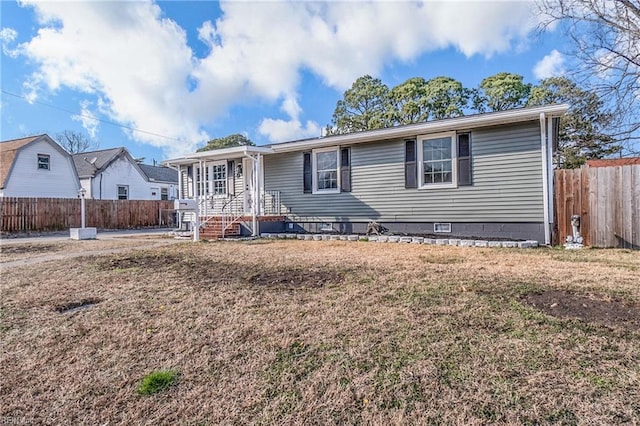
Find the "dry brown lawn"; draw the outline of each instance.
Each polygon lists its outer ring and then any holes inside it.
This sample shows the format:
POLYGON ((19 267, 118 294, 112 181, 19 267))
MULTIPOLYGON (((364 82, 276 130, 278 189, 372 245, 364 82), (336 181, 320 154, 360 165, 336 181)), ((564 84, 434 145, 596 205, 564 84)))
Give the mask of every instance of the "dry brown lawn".
POLYGON ((640 423, 640 252, 590 249, 585 251, 484 249, 363 242, 258 240, 253 242, 182 243, 168 247, 99 256, 89 256, 3 269, 0 305, 0 423, 105 424, 634 424, 640 423), (158 394, 146 396, 136 394, 138 383, 150 372, 168 369, 179 371, 177 384, 158 394))

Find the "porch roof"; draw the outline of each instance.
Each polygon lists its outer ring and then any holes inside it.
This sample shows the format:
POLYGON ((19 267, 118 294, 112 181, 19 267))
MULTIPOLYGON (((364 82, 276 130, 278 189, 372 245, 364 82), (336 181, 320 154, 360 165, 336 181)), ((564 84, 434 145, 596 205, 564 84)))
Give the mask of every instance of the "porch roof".
POLYGON ((231 159, 258 154, 267 154, 275 152, 270 147, 258 146, 236 146, 234 147, 225 148, 208 151, 197 152, 173 159, 162 161, 163 164, 174 166, 192 164, 197 161, 211 161, 231 159))

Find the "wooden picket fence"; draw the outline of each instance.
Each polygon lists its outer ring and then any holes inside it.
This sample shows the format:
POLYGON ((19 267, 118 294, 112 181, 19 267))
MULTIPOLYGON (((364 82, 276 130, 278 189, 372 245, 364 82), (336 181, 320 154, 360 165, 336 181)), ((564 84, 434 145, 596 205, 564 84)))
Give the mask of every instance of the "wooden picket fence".
MULTIPOLYGON (((11 233, 63 230, 73 227, 81 227, 81 199, 0 197, 0 216, 1 231, 11 233)), ((128 229, 159 226, 170 227, 174 225, 174 217, 172 213, 173 201, 159 200, 99 200, 87 199, 85 202, 86 226, 102 229, 128 229)))
POLYGON ((581 216, 581 233, 585 240, 585 245, 596 247, 614 247, 640 249, 640 164, 616 165, 614 160, 611 166, 592 167, 585 165, 579 169, 567 170, 556 170, 554 176, 555 195, 554 200, 556 235, 555 244, 563 243, 567 235, 572 235, 571 216, 576 214, 581 216))

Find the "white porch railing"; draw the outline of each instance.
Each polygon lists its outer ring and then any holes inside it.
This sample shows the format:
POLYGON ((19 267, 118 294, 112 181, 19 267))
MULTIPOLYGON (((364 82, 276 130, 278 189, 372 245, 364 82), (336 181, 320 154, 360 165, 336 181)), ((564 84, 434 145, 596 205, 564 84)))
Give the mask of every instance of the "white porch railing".
POLYGON ((261 195, 262 206, 261 213, 264 215, 281 215, 281 206, 280 191, 264 191, 261 195))
MULTIPOLYGON (((200 216, 204 217, 225 215, 230 215, 249 216, 253 214, 253 209, 251 197, 249 193, 246 194, 248 198, 245 203, 245 192, 242 191, 234 195, 213 196, 211 195, 195 197, 198 201, 200 216)), ((264 191, 260 194, 261 202, 260 215, 281 215, 281 206, 280 191, 264 191)))
MULTIPOLYGON (((242 191, 233 195, 214 196, 210 195, 197 197, 199 208, 199 214, 202 219, 200 224, 202 228, 208 221, 220 218, 222 222, 222 233, 223 237, 226 230, 235 223, 241 222, 252 231, 253 231, 251 222, 245 220, 247 216, 252 216, 254 207, 249 193, 242 191), (245 194, 248 198, 245 201, 245 194)), ((280 215, 281 209, 279 191, 263 191, 260 195, 260 215, 280 215)))

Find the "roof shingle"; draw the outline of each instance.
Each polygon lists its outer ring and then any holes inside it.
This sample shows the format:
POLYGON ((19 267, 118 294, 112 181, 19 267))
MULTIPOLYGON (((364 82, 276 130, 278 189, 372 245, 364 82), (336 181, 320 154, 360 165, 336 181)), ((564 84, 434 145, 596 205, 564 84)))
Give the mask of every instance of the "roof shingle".
POLYGON ((5 181, 16 157, 18 151, 23 147, 44 136, 45 135, 38 135, 29 137, 0 142, 0 188, 5 188, 5 181))

